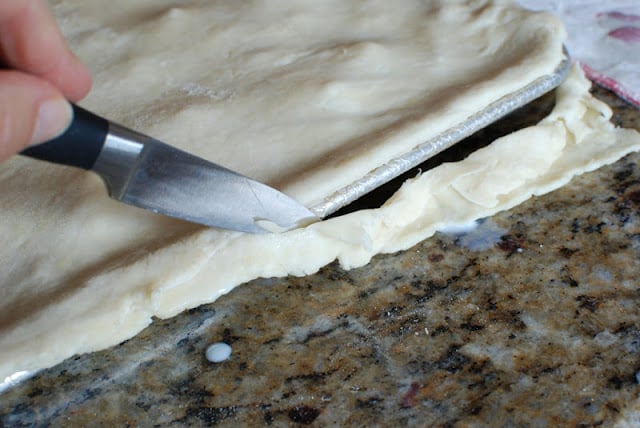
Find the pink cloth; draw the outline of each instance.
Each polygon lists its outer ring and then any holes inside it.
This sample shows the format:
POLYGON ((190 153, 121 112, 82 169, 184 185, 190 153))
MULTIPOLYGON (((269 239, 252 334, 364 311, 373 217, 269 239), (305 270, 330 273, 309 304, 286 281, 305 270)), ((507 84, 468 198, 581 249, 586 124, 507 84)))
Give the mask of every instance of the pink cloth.
POLYGON ((615 92, 621 97, 640 108, 640 0, 516 0, 524 7, 534 10, 547 10, 560 17, 566 26, 568 35, 567 48, 572 58, 580 63, 586 74, 592 81, 615 92))

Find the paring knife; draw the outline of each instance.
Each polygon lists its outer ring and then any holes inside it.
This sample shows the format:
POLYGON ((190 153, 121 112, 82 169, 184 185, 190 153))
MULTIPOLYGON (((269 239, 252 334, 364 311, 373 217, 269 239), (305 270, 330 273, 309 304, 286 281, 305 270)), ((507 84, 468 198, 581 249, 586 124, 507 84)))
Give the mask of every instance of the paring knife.
POLYGON ((74 118, 67 131, 55 139, 26 149, 21 154, 42 160, 81 168, 95 172, 104 180, 110 196, 119 201, 165 215, 205 225, 252 233, 261 233, 278 230, 287 230, 307 225, 319 219, 314 213, 290 197, 266 185, 147 136, 111 122, 80 107, 73 105, 74 118))

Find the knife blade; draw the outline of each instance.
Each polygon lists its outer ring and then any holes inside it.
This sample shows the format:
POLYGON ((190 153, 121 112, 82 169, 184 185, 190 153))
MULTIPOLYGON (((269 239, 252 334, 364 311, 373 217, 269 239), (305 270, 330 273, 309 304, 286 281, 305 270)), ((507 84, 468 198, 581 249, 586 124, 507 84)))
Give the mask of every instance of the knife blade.
POLYGON ((285 194, 260 182, 110 121, 73 104, 74 117, 70 126, 62 135, 45 143, 27 148, 21 154, 34 158, 59 164, 82 168, 97 173, 105 182, 109 195, 116 200, 161 214, 209 226, 251 233, 259 233, 288 230, 307 225, 320 219, 312 211, 285 194))

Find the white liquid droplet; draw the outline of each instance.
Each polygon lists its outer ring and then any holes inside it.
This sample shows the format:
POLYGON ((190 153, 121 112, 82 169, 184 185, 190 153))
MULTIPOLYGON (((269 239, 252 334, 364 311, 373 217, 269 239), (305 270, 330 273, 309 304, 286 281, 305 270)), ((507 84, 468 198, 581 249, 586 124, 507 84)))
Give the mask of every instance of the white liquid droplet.
POLYGON ((206 356, 207 360, 214 363, 218 363, 227 360, 230 356, 232 352, 232 348, 226 343, 219 342, 211 345, 207 348, 206 352, 206 356))

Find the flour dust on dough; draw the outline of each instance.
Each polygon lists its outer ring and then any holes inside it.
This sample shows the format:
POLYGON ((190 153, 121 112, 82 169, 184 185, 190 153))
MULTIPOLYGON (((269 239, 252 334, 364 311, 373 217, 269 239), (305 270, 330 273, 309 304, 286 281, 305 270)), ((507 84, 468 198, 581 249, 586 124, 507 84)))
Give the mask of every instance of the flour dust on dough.
MULTIPOLYGON (((309 205, 371 169, 433 136, 506 94, 553 70, 562 57, 563 29, 551 16, 523 11, 505 1, 302 1, 113 1, 107 11, 100 0, 59 0, 50 2, 73 48, 95 72, 95 86, 84 106, 122 123, 281 188, 309 205)), ((574 175, 598 167, 640 147, 640 137, 633 131, 615 129, 608 121, 610 109, 588 95, 588 83, 576 69, 559 91, 556 109, 538 125, 507 136, 458 163, 445 164, 407 182, 382 208, 354 213, 282 234, 250 235, 200 227, 143 211, 108 199, 99 178, 89 173, 18 157, 0 165, 0 232, 5 238, 0 253, 0 268, 6 274, 0 281, 0 379, 16 371, 49 367, 74 354, 106 348, 135 335, 156 317, 170 317, 187 308, 213 301, 239 284, 258 277, 311 274, 337 258, 346 269, 366 264, 375 254, 405 249, 443 228, 484 217, 561 186, 574 175)))

